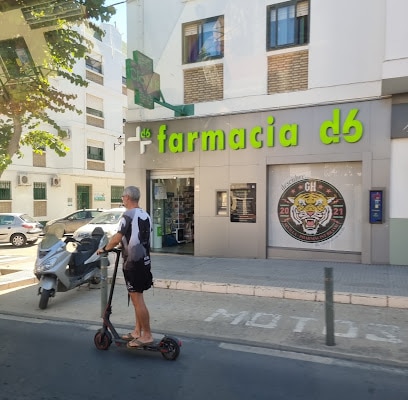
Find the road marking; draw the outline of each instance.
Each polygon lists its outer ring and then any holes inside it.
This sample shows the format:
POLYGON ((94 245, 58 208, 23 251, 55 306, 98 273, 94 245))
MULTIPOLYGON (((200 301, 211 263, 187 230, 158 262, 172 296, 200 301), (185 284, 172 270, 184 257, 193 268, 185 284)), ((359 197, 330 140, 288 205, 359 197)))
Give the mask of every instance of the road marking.
POLYGON ((5 256, 0 256, 0 263, 10 262, 11 261, 15 261, 24 260, 30 258, 27 256, 11 256, 3 255, 5 256))
POLYGON ((227 350, 243 352, 269 356, 316 363, 335 366, 352 368, 356 368, 373 371, 395 373, 406 376, 408 376, 408 369, 405 368, 391 367, 365 363, 357 361, 350 361, 327 357, 281 350, 244 345, 228 343, 223 342, 219 344, 219 348, 227 350))
MULTIPOLYGON (((293 333, 300 333, 310 331, 314 332, 318 326, 323 323, 315 318, 300 316, 283 315, 271 313, 257 312, 251 313, 247 311, 241 311, 233 313, 221 308, 216 310, 213 314, 203 320, 206 322, 212 322, 216 320, 226 321, 230 321, 230 325, 238 326, 236 325, 255 327, 263 329, 279 330, 284 323, 293 320, 294 326, 292 330, 293 333)), ((371 341, 384 342, 396 344, 404 344, 403 338, 404 334, 399 326, 393 325, 355 322, 346 320, 334 320, 336 330, 333 334, 337 337, 352 339, 364 338, 371 341)), ((322 334, 326 335, 326 327, 322 326, 322 334)))

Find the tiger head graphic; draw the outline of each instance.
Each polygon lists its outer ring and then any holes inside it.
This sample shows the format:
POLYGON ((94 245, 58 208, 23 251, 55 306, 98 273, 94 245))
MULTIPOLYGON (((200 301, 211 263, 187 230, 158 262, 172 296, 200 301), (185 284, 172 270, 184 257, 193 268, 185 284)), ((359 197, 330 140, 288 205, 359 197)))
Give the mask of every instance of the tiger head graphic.
POLYGON ((318 230, 319 226, 326 226, 331 219, 333 214, 331 206, 329 205, 336 197, 327 197, 320 193, 316 192, 307 193, 302 193, 294 197, 290 197, 286 198, 292 203, 290 210, 290 216, 296 225, 301 225, 304 233, 308 235, 316 235, 318 230))

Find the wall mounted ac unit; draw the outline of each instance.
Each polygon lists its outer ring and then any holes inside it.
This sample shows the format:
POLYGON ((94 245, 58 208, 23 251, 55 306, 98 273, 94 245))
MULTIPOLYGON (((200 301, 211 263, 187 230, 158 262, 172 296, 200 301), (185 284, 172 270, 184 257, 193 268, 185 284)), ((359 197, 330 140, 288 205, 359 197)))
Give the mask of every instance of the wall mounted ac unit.
POLYGON ((30 181, 28 175, 26 174, 19 174, 18 177, 18 185, 22 186, 26 185, 30 185, 30 181))
POLYGON ((59 176, 55 175, 51 177, 51 186, 58 187, 61 185, 61 178, 59 176))

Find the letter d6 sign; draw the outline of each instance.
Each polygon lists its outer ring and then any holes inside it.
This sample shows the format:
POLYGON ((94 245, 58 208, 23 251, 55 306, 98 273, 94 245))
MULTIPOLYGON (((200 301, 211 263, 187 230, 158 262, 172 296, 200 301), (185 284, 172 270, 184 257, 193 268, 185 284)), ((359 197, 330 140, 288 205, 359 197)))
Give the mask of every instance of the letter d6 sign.
POLYGON ((342 139, 349 143, 353 143, 357 142, 362 138, 364 130, 363 123, 356 118, 359 111, 358 109, 351 109, 342 124, 340 109, 337 108, 333 110, 333 119, 322 122, 320 129, 320 138, 322 143, 326 144, 339 143, 342 139))

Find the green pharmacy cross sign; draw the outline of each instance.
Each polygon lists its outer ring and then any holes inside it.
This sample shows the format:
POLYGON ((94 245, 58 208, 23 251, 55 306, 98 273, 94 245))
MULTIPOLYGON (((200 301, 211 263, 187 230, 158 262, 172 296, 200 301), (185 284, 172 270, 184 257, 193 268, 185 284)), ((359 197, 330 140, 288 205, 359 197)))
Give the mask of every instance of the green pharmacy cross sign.
POLYGON ((160 89, 160 75, 153 71, 153 60, 137 50, 133 52, 133 59, 126 59, 126 84, 128 88, 134 91, 134 103, 148 109, 154 109, 154 102, 174 111, 176 117, 194 115, 194 104, 173 106, 165 101, 160 89))

